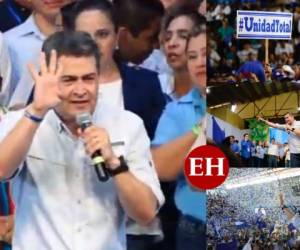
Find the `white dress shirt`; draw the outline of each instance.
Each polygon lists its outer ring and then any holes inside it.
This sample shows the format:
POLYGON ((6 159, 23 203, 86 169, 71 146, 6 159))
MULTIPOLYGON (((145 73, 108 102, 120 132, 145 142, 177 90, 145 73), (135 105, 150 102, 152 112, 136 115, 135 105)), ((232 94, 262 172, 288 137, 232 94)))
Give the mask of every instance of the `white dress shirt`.
POLYGON ((111 82, 103 83, 99 84, 98 93, 98 101, 97 105, 104 105, 109 104, 109 106, 117 107, 120 108, 124 109, 124 99, 123 92, 122 79, 119 79, 111 82))
MULTIPOLYGON (((20 166, 18 174, 12 180, 13 197, 16 205, 15 226, 13 238, 13 244, 14 250, 33 250, 48 249, 63 250, 67 249, 74 250, 115 250, 126 249, 125 226, 125 215, 118 198, 113 178, 104 183, 98 181, 90 159, 86 154, 83 141, 73 136, 52 109, 46 116, 36 133, 26 158, 26 165, 20 166)), ((159 206, 163 205, 164 199, 155 170, 150 151, 150 143, 141 119, 132 113, 125 110, 100 107, 93 115, 93 123, 108 130, 114 153, 118 156, 123 155, 127 162, 131 172, 141 181, 149 186, 157 198, 159 206)), ((0 124, 0 142, 5 137, 23 115, 24 110, 8 113, 0 124)))
POLYGON ((35 22, 33 15, 31 15, 24 23, 4 33, 4 38, 9 50, 10 57, 12 61, 12 75, 10 83, 10 91, 9 96, 10 98, 9 107, 12 107, 16 105, 21 105, 25 106, 32 90, 34 83, 32 78, 28 69, 28 63, 32 63, 37 66, 43 42, 46 38, 40 31, 35 22))
POLYGON ((265 150, 264 149, 262 146, 258 145, 257 147, 256 145, 256 152, 257 150, 256 156, 260 159, 264 159, 265 150))
POLYGON ((277 144, 269 144, 268 153, 268 155, 279 156, 279 149, 277 144))
POLYGON ((289 147, 287 144, 284 148, 284 151, 286 155, 285 157, 285 161, 290 161, 290 152, 289 147))
MULTIPOLYGON (((300 154, 300 136, 298 136, 293 132, 289 132, 288 135, 288 144, 290 149, 290 153, 295 154, 300 154)), ((298 130, 300 130, 300 121, 296 121, 296 119, 292 125, 292 128, 294 128, 298 130)), ((284 130, 285 132, 286 125, 282 124, 276 124, 278 129, 284 130)))
MULTIPOLYGON (((122 84, 122 80, 120 79, 112 82, 100 83, 98 91, 98 99, 97 106, 109 105, 111 107, 124 110, 124 100, 122 84)), ((163 233, 160 225, 160 221, 157 216, 153 221, 146 226, 141 225, 129 218, 126 222, 126 233, 132 235, 153 235, 157 236, 158 241, 163 238, 163 233)))
POLYGON ((140 65, 143 69, 144 68, 157 72, 159 74, 167 74, 171 75, 173 74, 173 70, 172 69, 167 62, 166 56, 165 55, 162 49, 154 49, 150 56, 140 65))
POLYGON ((0 76, 2 79, 2 83, 0 83, 0 105, 6 106, 8 104, 10 89, 10 84, 11 70, 12 70, 11 66, 11 62, 8 51, 6 45, 3 40, 3 36, 1 32, 0 33, 0 76))

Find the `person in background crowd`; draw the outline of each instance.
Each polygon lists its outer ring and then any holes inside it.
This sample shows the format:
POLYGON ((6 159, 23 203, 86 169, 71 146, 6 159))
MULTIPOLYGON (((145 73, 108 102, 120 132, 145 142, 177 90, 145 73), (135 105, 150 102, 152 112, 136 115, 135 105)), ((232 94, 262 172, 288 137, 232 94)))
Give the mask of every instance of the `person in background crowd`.
POLYGON ((282 210, 285 214, 287 217, 287 218, 293 225, 297 230, 300 230, 300 219, 299 215, 294 213, 290 208, 286 206, 284 201, 284 197, 283 193, 279 193, 279 203, 282 210))
POLYGON ((278 166, 279 154, 279 148, 277 143, 276 143, 274 138, 272 138, 268 148, 268 167, 276 167, 278 166))
MULTIPOLYGON (((193 26, 200 23, 205 24, 206 22, 205 18, 200 15, 196 10, 187 6, 183 6, 182 9, 176 6, 168 12, 164 19, 163 35, 164 39, 164 48, 167 43, 170 48, 169 53, 176 53, 176 56, 167 56, 168 60, 172 60, 174 63, 174 68, 178 69, 177 71, 181 77, 177 78, 175 85, 172 80, 162 87, 163 91, 169 95, 169 101, 179 97, 176 92, 181 91, 181 96, 187 93, 191 90, 193 81, 192 77, 188 72, 186 47, 187 45, 187 38, 193 26), (181 86, 188 85, 183 92, 182 89, 178 90, 181 86), (185 82, 186 79, 189 82, 185 82)), ((177 223, 178 213, 174 213, 176 209, 173 203, 173 199, 167 199, 166 206, 168 209, 162 209, 160 213, 163 220, 163 227, 166 238, 166 242, 171 242, 167 245, 172 245, 175 237, 172 233, 172 229, 176 227, 177 223)), ((202 87, 201 88, 202 97, 199 99, 205 98, 206 93, 205 89, 206 83, 206 67, 200 66, 197 63, 195 69, 198 75, 198 79, 194 79, 194 81, 200 82, 202 87)), ((165 178, 164 174, 162 173, 160 180, 168 183, 167 186, 168 197, 173 197, 176 186, 176 177, 168 178, 170 177, 165 178)), ((157 159, 161 159, 160 163, 164 166, 165 162, 170 162, 170 155, 164 153, 164 147, 158 147, 162 149, 154 149, 156 157, 158 155, 157 159)), ((182 151, 184 154, 177 154, 175 159, 178 159, 178 163, 170 167, 170 174, 182 166, 180 160, 185 157, 186 151, 182 151)), ((160 135, 163 143, 169 141, 169 133, 172 137, 172 131, 166 133, 166 137, 163 136, 162 130, 160 135)), ((189 141, 194 138, 187 135, 186 139, 189 141)), ((205 60, 207 54, 201 54, 205 60)), ((187 100, 194 99, 190 95, 187 100)), ((165 111, 167 118, 169 112, 165 111)), ((175 148, 173 152, 178 152, 175 148)), ((164 169, 168 168, 167 165, 164 169)), ((171 105, 171 111, 173 108, 171 105)), ((162 125, 163 127, 168 125, 162 125)))
POLYGON ((14 177, 14 188, 13 193, 16 204, 15 227, 13 238, 14 248, 25 250, 37 250, 45 246, 50 249, 74 249, 75 244, 77 248, 117 250, 126 249, 125 228, 125 214, 141 224, 147 224, 151 222, 164 200, 155 171, 153 167, 149 141, 142 120, 131 112, 105 106, 97 107, 98 87, 98 78, 100 62, 99 49, 94 40, 85 32, 69 32, 56 32, 45 41, 40 59, 40 74, 31 63, 30 70, 35 82, 35 89, 33 102, 26 109, 8 113, 0 124, 0 151, 5 153, 0 155, 0 180, 14 177), (110 182, 100 183, 92 165, 91 156, 100 149, 105 163, 104 169, 109 173, 110 182), (76 121, 77 114, 91 113, 94 124, 83 131, 76 121), (125 142, 120 144, 112 146, 113 142, 125 142))
MULTIPOLYGON (((144 69, 137 69, 134 67, 130 67, 123 63, 115 61, 113 57, 117 41, 117 33, 118 27, 115 20, 112 3, 106 0, 92 0, 88 1, 82 1, 73 5, 64 7, 62 11, 64 28, 67 30, 75 30, 88 32, 95 40, 101 52, 100 63, 99 90, 99 97, 97 105, 101 106, 106 105, 113 106, 131 111, 139 116, 144 122, 149 138, 153 139, 158 120, 162 112, 165 105, 165 98, 161 90, 157 74, 144 69), (66 16, 65 8, 68 12, 66 16)), ((159 220, 157 219, 147 227, 138 225, 132 221, 128 221, 127 234, 129 235, 127 239, 127 249, 148 249, 153 248, 153 244, 162 238, 162 233, 159 224, 159 220)))
MULTIPOLYGON (((159 75, 163 90, 168 94, 168 87, 172 78, 173 72, 172 68, 170 66, 167 62, 167 60, 163 46, 163 35, 161 31, 159 42, 160 42, 160 48, 154 49, 152 53, 140 66, 154 71, 160 74, 159 75)), ((206 1, 190 0, 168 0, 166 1, 162 0, 161 2, 163 3, 166 11, 167 12, 176 6, 186 6, 188 5, 195 10, 199 9, 199 14, 205 15, 206 7, 205 5, 206 1)))
POLYGON ((199 1, 198 10, 198 12, 202 15, 206 15, 207 6, 206 1, 207 0, 201 0, 203 1, 199 1))
POLYGON ((256 154, 258 159, 257 162, 257 166, 254 167, 265 167, 264 164, 264 159, 265 151, 263 146, 263 142, 261 141, 259 141, 257 146, 256 147, 256 154))
POLYGON ((118 26, 118 51, 119 59, 124 62, 132 63, 136 65, 140 64, 152 53, 153 49, 159 46, 158 38, 160 31, 160 22, 164 14, 164 10, 163 6, 159 0, 147 0, 143 1, 137 0, 114 0, 113 3, 114 4, 116 21, 118 26))
POLYGON ((230 145, 231 143, 230 147, 233 152, 238 155, 239 155, 240 151, 238 144, 238 142, 236 142, 235 138, 232 134, 230 137, 230 145))
POLYGON ((285 167, 290 167, 290 152, 289 148, 288 143, 285 143, 284 146, 285 160, 285 167))
MULTIPOLYGON (((168 76, 173 74, 172 70, 168 64, 166 58, 165 54, 161 45, 162 45, 162 33, 160 33, 159 38, 159 43, 157 47, 152 52, 140 65, 140 67, 148 69, 156 72, 161 75, 160 76, 160 81, 162 82, 166 81, 170 77, 168 76)), ((178 4, 182 1, 176 0, 160 0, 164 7, 166 13, 170 7, 178 4)))
POLYGON ((268 153, 269 144, 266 140, 263 144, 264 149, 265 153, 264 158, 264 166, 268 166, 268 156, 267 151, 268 153))
POLYGON ((278 144, 279 149, 278 152, 279 158, 278 167, 285 167, 285 156, 284 145, 282 144, 278 144))
POLYGON ((258 158, 257 157, 256 147, 256 143, 257 142, 253 141, 251 147, 251 159, 250 161, 251 167, 256 167, 257 165, 258 158))
MULTIPOLYGON (((187 68, 186 42, 189 33, 192 28, 197 21, 197 20, 201 19, 201 22, 206 22, 205 18, 199 14, 196 10, 188 5, 182 6, 175 6, 170 9, 166 15, 163 21, 163 45, 167 60, 174 73, 172 77, 166 82, 163 88, 163 92, 168 94, 171 100, 175 100, 185 95, 190 91, 193 86, 193 82, 187 68)), ((201 77, 204 74, 200 74, 201 77)))
POLYGON ((157 74, 144 69, 137 69, 133 67, 128 67, 125 63, 114 60, 114 54, 117 41, 117 33, 118 28, 113 11, 113 6, 105 0, 101 1, 94 0, 86 2, 82 2, 74 6, 72 13, 66 20, 64 17, 64 23, 69 23, 64 29, 78 30, 88 32, 96 41, 102 54, 100 61, 100 74, 99 83, 101 86, 99 90, 100 102, 106 102, 112 105, 122 107, 135 113, 143 119, 149 138, 153 139, 154 134, 157 124, 159 118, 165 105, 165 100, 161 90, 157 74))
MULTIPOLYGON (((189 249, 189 250, 200 249, 206 249, 206 244, 205 235, 206 229, 205 225, 206 221, 206 192, 193 190, 187 183, 182 172, 182 168, 185 157, 195 142, 198 136, 202 137, 205 133, 204 129, 201 125, 206 109, 205 101, 206 71, 206 32, 205 25, 200 18, 199 21, 194 27, 189 39, 186 42, 187 67, 190 73, 195 86, 189 93, 178 100, 168 104, 159 121, 154 140, 152 143, 153 148, 152 151, 156 168, 161 179, 170 181, 177 180, 177 186, 175 196, 175 203, 181 214, 179 222, 177 226, 176 245, 176 250, 189 249)), ((173 31, 170 37, 180 35, 173 31)), ((205 145, 206 141, 205 137, 200 141, 205 145)))
POLYGON ((0 33, 0 106, 5 106, 7 105, 9 96, 8 97, 9 89, 8 91, 10 80, 12 67, 11 62, 7 48, 7 47, 3 40, 3 36, 1 32, 0 33))
POLYGON ((236 72, 237 78, 242 81, 245 81, 265 83, 266 79, 265 73, 265 69, 263 65, 260 61, 256 60, 256 55, 253 53, 249 53, 248 58, 249 56, 248 60, 243 63, 236 72))
POLYGON ((163 4, 165 9, 168 10, 172 7, 176 5, 190 5, 196 9, 200 8, 199 9, 199 13, 203 15, 206 13, 204 11, 202 14, 202 10, 206 10, 205 3, 206 5, 206 1, 198 0, 161 0, 162 4, 163 4))
POLYGON ((283 130, 287 132, 289 136, 288 139, 288 144, 290 151, 290 163, 291 167, 300 167, 300 122, 295 120, 295 119, 292 113, 289 112, 284 115, 285 123, 286 124, 279 124, 270 122, 266 120, 259 116, 258 117, 259 120, 262 121, 271 127, 277 128, 281 130, 283 130))
POLYGON ((251 151, 252 142, 249 139, 249 134, 247 133, 246 132, 243 136, 243 140, 241 142, 241 156, 242 162, 244 167, 250 167, 251 151))
POLYGON ((57 31, 57 23, 60 17, 60 8, 72 0, 52 1, 31 0, 32 13, 28 19, 23 23, 12 29, 4 33, 5 41, 8 47, 13 66, 8 96, 9 96, 9 107, 17 108, 26 106, 29 97, 33 87, 33 81, 27 69, 28 62, 33 62, 36 66, 43 41, 50 35, 57 31))
POLYGON ((213 143, 208 139, 207 141, 210 145, 217 146, 221 149, 226 156, 229 162, 229 166, 232 167, 241 167, 242 165, 239 155, 239 151, 238 150, 238 154, 233 152, 232 147, 234 140, 234 136, 231 135, 231 136, 226 137, 222 142, 221 144, 216 145, 213 143))

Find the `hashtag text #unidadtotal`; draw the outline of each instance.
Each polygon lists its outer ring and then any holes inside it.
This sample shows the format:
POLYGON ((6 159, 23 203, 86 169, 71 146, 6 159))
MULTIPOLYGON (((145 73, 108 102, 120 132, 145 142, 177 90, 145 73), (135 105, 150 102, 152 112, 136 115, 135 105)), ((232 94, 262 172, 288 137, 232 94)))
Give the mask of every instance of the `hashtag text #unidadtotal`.
POLYGON ((253 17, 241 17, 239 21, 239 31, 244 31, 244 27, 247 32, 264 32, 285 33, 290 33, 292 28, 292 23, 291 21, 287 22, 284 21, 282 22, 279 21, 281 20, 275 19, 271 22, 269 22, 265 19, 261 19, 259 18, 256 22, 253 17))

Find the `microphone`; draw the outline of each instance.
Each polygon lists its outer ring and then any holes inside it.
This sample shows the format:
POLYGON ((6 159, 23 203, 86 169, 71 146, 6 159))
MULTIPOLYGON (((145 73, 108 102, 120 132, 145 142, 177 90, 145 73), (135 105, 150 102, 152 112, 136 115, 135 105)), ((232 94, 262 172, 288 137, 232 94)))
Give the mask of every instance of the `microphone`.
MULTIPOLYGON (((94 167, 98 178, 100 182, 105 182, 109 179, 109 175, 104 163, 104 160, 101 153, 101 150, 99 149, 94 152, 91 157, 93 164, 94 167)), ((82 130, 83 131, 87 128, 92 125, 92 118, 90 114, 88 113, 81 113, 83 114, 78 114, 76 117, 76 122, 80 127, 82 130)))

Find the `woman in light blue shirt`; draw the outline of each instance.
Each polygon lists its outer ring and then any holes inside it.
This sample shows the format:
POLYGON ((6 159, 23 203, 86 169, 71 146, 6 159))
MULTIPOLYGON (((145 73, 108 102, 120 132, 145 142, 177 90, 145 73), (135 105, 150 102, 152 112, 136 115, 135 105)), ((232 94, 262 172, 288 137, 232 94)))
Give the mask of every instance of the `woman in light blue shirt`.
POLYGON ((176 250, 188 249, 193 250, 206 249, 206 193, 202 191, 196 190, 189 186, 184 177, 182 170, 184 159, 201 132, 199 131, 202 129, 200 125, 206 110, 205 98, 206 72, 206 33, 205 24, 200 22, 195 26, 191 36, 187 44, 187 52, 188 68, 192 79, 195 83, 195 87, 186 95, 176 101, 169 103, 161 117, 156 132, 154 141, 152 142, 154 159, 155 163, 160 179, 168 181, 177 180, 177 184, 175 196, 175 202, 177 207, 181 214, 177 227, 176 244, 176 250))

